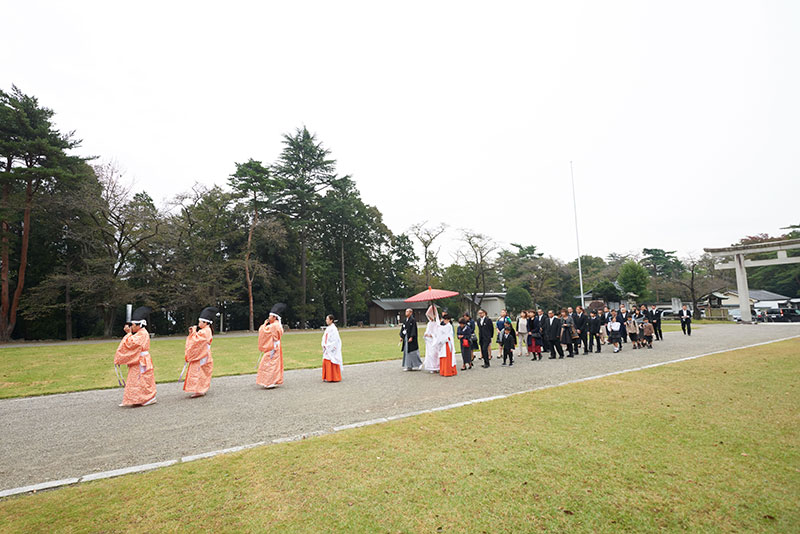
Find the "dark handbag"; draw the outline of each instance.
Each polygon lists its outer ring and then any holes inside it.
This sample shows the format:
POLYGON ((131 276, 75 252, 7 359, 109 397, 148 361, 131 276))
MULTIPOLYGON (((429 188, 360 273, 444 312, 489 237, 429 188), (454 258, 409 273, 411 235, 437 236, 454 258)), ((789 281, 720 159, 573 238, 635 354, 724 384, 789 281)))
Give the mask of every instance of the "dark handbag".
POLYGON ((530 334, 532 338, 538 340, 542 339, 542 334, 539 332, 535 332, 531 334, 530 334))
POLYGON ((473 350, 477 350, 479 348, 477 335, 473 333, 470 339, 471 343, 471 347, 473 350))

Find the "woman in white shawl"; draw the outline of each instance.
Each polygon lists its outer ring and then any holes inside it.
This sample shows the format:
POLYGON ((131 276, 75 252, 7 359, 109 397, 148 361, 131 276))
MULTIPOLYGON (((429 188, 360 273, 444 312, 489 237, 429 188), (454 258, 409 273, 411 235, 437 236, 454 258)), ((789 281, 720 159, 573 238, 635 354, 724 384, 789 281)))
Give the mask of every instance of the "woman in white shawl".
POLYGON ((336 382, 341 381, 341 372, 343 364, 342 353, 342 345, 341 340, 333 315, 328 315, 326 318, 327 327, 323 335, 322 341, 323 357, 323 381, 330 382, 336 382))
POLYGON ((440 365, 439 362, 439 347, 440 343, 438 331, 440 327, 438 313, 435 306, 431 305, 426 312, 426 316, 429 320, 427 324, 424 336, 425 344, 425 359, 423 365, 423 369, 432 373, 438 373, 440 365))

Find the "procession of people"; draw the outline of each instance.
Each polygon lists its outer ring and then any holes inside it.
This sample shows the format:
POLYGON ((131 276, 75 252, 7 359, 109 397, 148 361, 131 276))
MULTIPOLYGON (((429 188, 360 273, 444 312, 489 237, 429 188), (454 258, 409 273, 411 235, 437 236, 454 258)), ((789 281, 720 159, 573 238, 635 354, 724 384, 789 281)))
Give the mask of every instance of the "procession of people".
MULTIPOLYGON (((549 359, 573 358, 579 354, 601 353, 603 345, 612 345, 614 354, 620 352, 628 342, 633 349, 652 349, 654 341, 663 340, 661 311, 655 305, 634 307, 629 311, 624 304, 618 309, 591 309, 587 315, 582 306, 545 311, 541 309, 521 311, 514 322, 506 310, 501 311, 495 324, 484 309, 479 310, 477 322, 466 312, 457 318, 455 330, 452 316, 446 311, 441 314, 432 301, 425 314, 427 322, 423 336, 425 350, 424 361, 420 354, 419 330, 412 308, 405 309, 405 318, 400 327, 401 366, 404 371, 424 370, 445 377, 456 376, 458 372, 456 344, 461 355, 461 371, 472 370, 477 353, 483 361, 482 368, 489 368, 493 356, 492 343, 496 341, 503 366, 513 367, 516 348, 519 357, 526 356, 533 361, 541 361, 543 353, 550 352, 549 359)), ((125 387, 121 406, 147 406, 156 403, 156 387, 153 362, 150 352, 150 334, 146 328, 151 308, 144 306, 133 311, 115 355, 114 362, 119 384, 125 387), (123 365, 128 367, 127 375, 123 371, 123 365)), ((212 346, 214 321, 221 314, 214 306, 203 308, 196 324, 190 327, 185 344, 184 365, 179 376, 183 390, 193 398, 202 397, 209 391, 213 372, 212 346)), ((283 384, 284 366, 282 339, 284 332, 282 316, 287 308, 285 303, 276 303, 259 329, 257 342, 258 354, 256 384, 266 389, 273 389, 283 384)), ((333 315, 327 315, 321 343, 322 355, 322 382, 341 382, 343 368, 342 341, 333 315)), ((691 335, 691 313, 684 307, 679 316, 684 334, 691 335)))

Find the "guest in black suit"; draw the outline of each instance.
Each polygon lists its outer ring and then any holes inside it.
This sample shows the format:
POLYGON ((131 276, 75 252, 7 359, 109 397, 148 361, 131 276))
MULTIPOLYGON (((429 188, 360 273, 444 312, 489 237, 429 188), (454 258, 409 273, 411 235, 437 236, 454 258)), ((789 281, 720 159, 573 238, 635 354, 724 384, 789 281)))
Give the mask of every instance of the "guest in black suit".
POLYGON ((601 328, 605 328, 601 324, 601 320, 596 311, 592 310, 590 313, 590 317, 588 321, 588 328, 589 336, 588 349, 591 353, 594 341, 596 343, 597 348, 595 352, 600 353, 601 352, 600 335, 601 328))
POLYGON ((584 311, 582 306, 577 306, 576 311, 572 314, 573 322, 579 337, 574 342, 574 351, 577 355, 580 344, 583 344, 583 354, 588 354, 590 350, 588 346, 588 324, 589 318, 584 311))
POLYGON ((610 312, 608 306, 604 306, 603 310, 598 310, 598 317, 600 324, 600 340, 601 344, 606 344, 607 328, 607 324, 610 317, 610 312))
POLYGON ((662 311, 658 309, 655 304, 652 304, 650 311, 650 323, 652 324, 654 331, 656 340, 663 340, 663 333, 661 327, 662 311))
POLYGON ((555 316, 553 311, 549 309, 548 315, 543 328, 543 335, 547 340, 550 347, 550 359, 556 359, 556 350, 558 353, 560 358, 564 358, 564 352, 560 343, 560 339, 562 324, 560 319, 555 316))
POLYGON ((681 309, 678 314, 680 321, 681 327, 684 335, 688 335, 691 336, 691 326, 692 318, 691 311, 688 310, 687 305, 683 305, 681 309))
POLYGON ((619 310, 617 314, 617 321, 621 324, 619 332, 620 333, 621 343, 627 343, 627 332, 625 324, 630 314, 626 309, 625 305, 621 305, 619 310))
POLYGON ((479 318, 477 322, 477 326, 479 335, 479 343, 482 357, 484 361, 483 368, 488 368, 491 355, 491 344, 494 334, 494 327, 493 322, 487 316, 485 310, 481 309, 478 313, 479 318))

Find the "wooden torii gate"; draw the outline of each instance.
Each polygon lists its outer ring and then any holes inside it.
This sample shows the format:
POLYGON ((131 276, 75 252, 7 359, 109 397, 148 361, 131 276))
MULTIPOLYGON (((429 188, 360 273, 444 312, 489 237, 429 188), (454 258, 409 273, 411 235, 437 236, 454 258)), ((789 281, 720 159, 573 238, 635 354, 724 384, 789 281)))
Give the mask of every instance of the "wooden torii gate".
POLYGON ((800 239, 791 239, 746 245, 740 245, 723 248, 705 248, 704 250, 713 257, 733 257, 733 261, 716 265, 716 269, 735 269, 736 273, 737 287, 742 323, 752 322, 750 307, 749 289, 747 280, 746 267, 753 267, 800 263, 800 256, 788 257, 787 250, 800 248, 800 239), (745 255, 767 253, 777 253, 775 258, 756 260, 745 259, 745 255))

